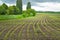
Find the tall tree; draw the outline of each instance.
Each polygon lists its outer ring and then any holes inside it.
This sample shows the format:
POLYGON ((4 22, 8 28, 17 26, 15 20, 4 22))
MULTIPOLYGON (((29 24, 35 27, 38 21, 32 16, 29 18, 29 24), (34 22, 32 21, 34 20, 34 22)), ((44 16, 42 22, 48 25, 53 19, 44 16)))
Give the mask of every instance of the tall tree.
POLYGON ((27 4, 27 9, 31 9, 31 3, 29 1, 27 4))
POLYGON ((17 0, 16 5, 20 10, 20 14, 22 14, 22 0, 17 0))

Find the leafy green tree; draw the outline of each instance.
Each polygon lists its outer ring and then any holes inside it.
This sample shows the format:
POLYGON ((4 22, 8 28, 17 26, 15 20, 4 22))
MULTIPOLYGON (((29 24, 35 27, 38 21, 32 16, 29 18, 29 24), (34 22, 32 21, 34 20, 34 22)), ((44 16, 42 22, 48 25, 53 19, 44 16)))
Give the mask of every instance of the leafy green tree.
POLYGON ((6 15, 6 10, 3 5, 1 6, 0 7, 0 15, 6 15))
POLYGON ((20 12, 21 15, 22 13, 22 0, 17 0, 16 2, 16 6, 19 8, 20 12))
POLYGON ((4 3, 1 5, 6 9, 8 9, 8 6, 4 3))
POLYGON ((29 1, 27 4, 27 9, 31 9, 31 3, 29 1))
POLYGON ((7 14, 12 15, 16 15, 20 14, 19 8, 18 8, 15 6, 10 6, 7 11, 7 14))

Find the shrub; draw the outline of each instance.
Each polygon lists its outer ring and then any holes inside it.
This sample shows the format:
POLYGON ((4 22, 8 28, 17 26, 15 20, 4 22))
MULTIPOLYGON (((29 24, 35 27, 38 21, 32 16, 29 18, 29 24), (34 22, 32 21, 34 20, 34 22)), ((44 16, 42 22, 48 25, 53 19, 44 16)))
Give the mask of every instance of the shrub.
POLYGON ((28 11, 23 11, 22 17, 23 16, 24 17, 28 17, 30 15, 26 12, 28 11))
POLYGON ((31 9, 29 9, 25 11, 24 10, 22 16, 24 17, 35 16, 36 14, 35 10, 31 9))
POLYGON ((36 15, 36 11, 33 9, 28 9, 27 12, 30 16, 35 16, 36 15))

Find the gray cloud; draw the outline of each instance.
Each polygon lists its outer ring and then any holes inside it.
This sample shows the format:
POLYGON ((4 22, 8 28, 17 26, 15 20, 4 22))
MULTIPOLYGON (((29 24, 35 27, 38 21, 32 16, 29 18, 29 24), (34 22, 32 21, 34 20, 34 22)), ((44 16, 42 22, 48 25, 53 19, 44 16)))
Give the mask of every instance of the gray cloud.
MULTIPOLYGON (((36 2, 37 3, 38 1, 38 3, 45 2, 60 2, 60 0, 28 0, 30 1, 32 6, 37 6, 36 2)), ((1 0, 2 2, 10 4, 15 4, 17 0, 1 0)), ((26 0, 22 0, 23 4, 26 5, 28 1, 26 0)))
MULTIPOLYGON (((60 11, 60 0, 28 0, 31 2, 32 6, 32 8, 34 8, 36 10, 41 11, 39 10, 44 11, 60 11), (37 3, 38 3, 38 4, 37 5, 37 3), (42 4, 39 4, 40 3, 42 4), (51 4, 51 5, 50 6, 50 4, 51 4)), ((3 3, 14 4, 16 3, 16 0, 0 0, 1 1, 3 2, 1 3, 5 2, 3 3)), ((28 1, 26 0, 22 0, 24 5, 25 5, 24 8, 27 8, 25 7, 28 1)))
MULTIPOLYGON (((28 0, 31 2, 60 2, 60 0, 28 0)), ((16 3, 16 0, 0 0, 6 3, 12 3, 10 4, 15 3, 16 3)), ((22 0, 24 5, 25 3, 26 5, 27 0, 22 0)))
POLYGON ((0 0, 5 3, 14 4, 16 1, 17 0, 0 0))
POLYGON ((60 2, 60 0, 32 0, 30 1, 39 2, 60 2))

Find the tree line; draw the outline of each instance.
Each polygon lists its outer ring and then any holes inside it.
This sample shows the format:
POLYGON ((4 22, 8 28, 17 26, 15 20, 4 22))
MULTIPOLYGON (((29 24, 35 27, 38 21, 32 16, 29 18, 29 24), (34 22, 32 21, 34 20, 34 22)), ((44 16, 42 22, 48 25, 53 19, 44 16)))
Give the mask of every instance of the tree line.
POLYGON ((36 11, 35 10, 31 8, 31 3, 29 1, 27 4, 26 10, 22 10, 22 3, 21 5, 22 1, 20 2, 17 0, 17 3, 15 7, 15 5, 11 6, 8 7, 4 2, 1 6, 0 4, 0 15, 23 15, 24 17, 29 16, 35 16, 36 15, 36 11))

